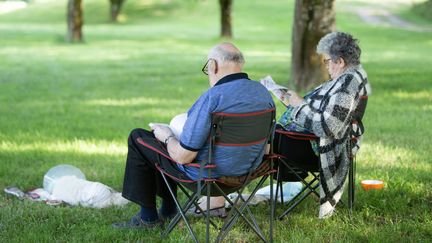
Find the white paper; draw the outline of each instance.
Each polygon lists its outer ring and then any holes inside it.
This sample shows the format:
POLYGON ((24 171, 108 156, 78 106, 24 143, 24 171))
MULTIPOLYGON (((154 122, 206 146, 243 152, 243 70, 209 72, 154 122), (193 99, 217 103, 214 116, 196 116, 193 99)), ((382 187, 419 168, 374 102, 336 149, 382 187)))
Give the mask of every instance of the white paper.
POLYGON ((150 128, 154 129, 153 128, 155 125, 164 126, 168 127, 173 133, 177 139, 179 139, 183 129, 185 123, 187 119, 187 113, 182 113, 172 118, 169 125, 164 123, 149 123, 150 128))
POLYGON ((268 90, 274 94, 276 98, 277 98, 283 102, 283 101, 282 97, 287 96, 289 96, 290 95, 286 93, 288 90, 288 88, 277 84, 275 82, 272 78, 271 76, 267 76, 260 80, 260 83, 268 90))

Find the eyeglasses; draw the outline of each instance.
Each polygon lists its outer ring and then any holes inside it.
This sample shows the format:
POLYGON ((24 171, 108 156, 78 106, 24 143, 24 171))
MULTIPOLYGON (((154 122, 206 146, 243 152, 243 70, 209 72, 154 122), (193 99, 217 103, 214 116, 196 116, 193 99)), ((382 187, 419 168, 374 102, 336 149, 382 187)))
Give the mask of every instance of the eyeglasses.
POLYGON ((327 58, 329 59, 323 59, 323 63, 326 65, 328 65, 331 60, 331 58, 327 58))
POLYGON ((217 65, 216 60, 212 58, 209 58, 204 65, 201 71, 206 75, 208 75, 208 67, 209 63, 211 60, 215 61, 215 65, 217 65))

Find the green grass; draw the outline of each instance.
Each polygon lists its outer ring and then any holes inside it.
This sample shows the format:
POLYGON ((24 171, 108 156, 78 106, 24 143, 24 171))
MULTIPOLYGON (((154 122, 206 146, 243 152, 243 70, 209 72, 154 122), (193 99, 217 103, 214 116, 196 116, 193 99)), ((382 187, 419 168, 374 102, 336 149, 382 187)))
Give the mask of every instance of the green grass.
MULTIPOLYGON (((206 77, 200 72, 209 48, 219 42, 219 21, 217 1, 145 0, 126 1, 121 24, 108 23, 108 1, 85 0, 85 43, 69 45, 64 42, 65 30, 65 0, 46 3, 37 2, 22 10, 0 16, 0 189, 14 184, 25 190, 41 186, 44 173, 53 166, 62 163, 72 164, 80 168, 90 180, 99 181, 121 191, 126 151, 126 140, 130 130, 136 127, 145 127, 152 121, 168 122, 173 115, 186 111, 198 96, 208 88, 206 77)), ((337 25, 339 30, 350 32, 360 40, 363 53, 362 60, 373 88, 365 118, 366 134, 357 162, 357 196, 353 216, 349 218, 347 209, 340 205, 336 215, 326 220, 318 220, 318 203, 311 198, 284 220, 276 222, 275 242, 424 242, 432 239, 432 195, 430 143, 432 135, 432 72, 430 60, 432 53, 432 33, 407 31, 399 29, 366 25, 344 7, 350 3, 345 1, 338 5, 337 25), (358 180, 371 178, 384 179, 385 189, 381 191, 363 191, 358 184, 358 180)), ((103 242, 122 241, 157 242, 161 240, 159 230, 144 232, 111 230, 110 223, 125 220, 139 210, 133 203, 123 208, 93 209, 66 206, 56 207, 9 198, 3 192, 0 196, 0 238, 2 242, 103 242)), ((290 70, 291 31, 294 1, 284 0, 260 1, 239 1, 234 2, 234 43, 243 50, 247 63, 245 69, 255 80, 269 73, 279 82, 287 84, 290 70)), ((228 241, 246 242, 257 241, 257 237, 244 227, 238 225, 229 236, 228 241)), ((181 225, 168 238, 169 243, 190 241, 185 226, 181 225)), ((254 209, 261 224, 266 226, 266 205, 261 205, 254 209)), ((200 239, 204 239, 204 223, 196 221, 200 239)), ((418 20, 422 26, 432 27, 432 23, 418 20)), ((419 18, 406 11, 414 22, 419 18)), ((282 106, 278 105, 278 115, 282 113, 282 106)))

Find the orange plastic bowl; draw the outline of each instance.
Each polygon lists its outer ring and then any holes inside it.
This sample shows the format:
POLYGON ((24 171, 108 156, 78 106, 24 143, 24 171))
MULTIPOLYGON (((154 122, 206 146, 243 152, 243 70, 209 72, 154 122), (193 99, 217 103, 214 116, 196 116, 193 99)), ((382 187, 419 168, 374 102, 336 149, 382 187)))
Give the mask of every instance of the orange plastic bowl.
POLYGON ((361 183, 362 188, 365 190, 369 190, 373 189, 378 190, 382 189, 384 186, 384 182, 381 180, 362 180, 361 183))

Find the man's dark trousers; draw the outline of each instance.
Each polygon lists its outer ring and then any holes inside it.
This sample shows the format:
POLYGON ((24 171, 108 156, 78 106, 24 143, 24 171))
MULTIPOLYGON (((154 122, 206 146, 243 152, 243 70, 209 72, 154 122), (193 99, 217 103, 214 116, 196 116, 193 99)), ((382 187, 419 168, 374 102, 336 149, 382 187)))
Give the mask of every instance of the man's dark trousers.
MULTIPOLYGON (((144 141, 149 140, 155 141, 156 139, 153 133, 143 129, 134 129, 131 133, 128 139, 128 151, 125 172, 122 196, 127 199, 138 204, 143 207, 156 207, 156 194, 164 200, 172 200, 170 193, 160 173, 156 168, 155 164, 158 160, 157 153, 138 143, 137 139, 140 138, 144 141)), ((177 188, 177 184, 169 178, 167 178, 174 193, 176 193, 177 188)))

